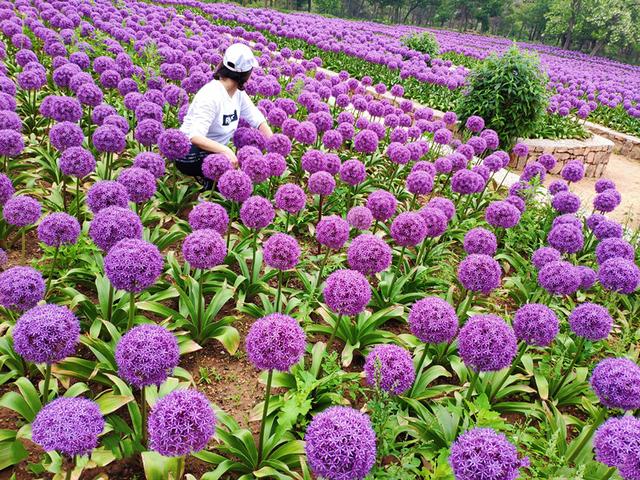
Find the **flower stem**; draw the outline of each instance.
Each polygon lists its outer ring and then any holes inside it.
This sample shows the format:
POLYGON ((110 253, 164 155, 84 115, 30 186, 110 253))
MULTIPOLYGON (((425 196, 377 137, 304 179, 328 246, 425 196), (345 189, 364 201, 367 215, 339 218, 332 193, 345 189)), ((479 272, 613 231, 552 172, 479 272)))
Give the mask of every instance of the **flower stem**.
POLYGON ((604 419, 606 412, 605 408, 600 407, 595 419, 594 423, 590 427, 588 433, 582 439, 578 445, 577 448, 572 451, 571 455, 567 458, 566 463, 569 464, 573 461, 591 438, 596 430, 600 425, 604 419))
POLYGON ((62 193, 63 205, 63 209, 66 213, 67 209, 67 204, 66 199, 67 187, 66 178, 63 174, 62 181, 62 193))
POLYGON ((321 220, 322 216, 323 204, 324 200, 324 196, 320 195, 319 198, 318 213, 318 217, 317 222, 319 222, 321 220))
POLYGON ((330 349, 332 345, 338 329, 340 325, 342 319, 342 315, 339 315, 329 339, 327 343, 326 349, 327 353, 330 349))
POLYGON ((81 179, 79 177, 77 178, 76 179, 76 193, 75 197, 76 203, 76 216, 79 222, 82 222, 80 208, 80 183, 81 179))
POLYGON ((426 356, 428 352, 427 344, 423 344, 423 351, 418 364, 416 371, 414 383, 409 396, 411 396, 412 397, 414 393, 421 375, 423 365, 426 358, 426 356))
POLYGON ((250 274, 250 283, 253 284, 254 280, 255 267, 255 263, 257 244, 258 230, 256 230, 253 235, 252 242, 252 260, 250 274))
POLYGON ((112 284, 110 284, 109 287, 108 303, 107 310, 107 319, 105 319, 109 322, 111 322, 112 313, 113 309, 113 305, 114 289, 112 284))
POLYGON ((568 369, 564 373, 561 380, 553 390, 550 396, 554 398, 559 392, 566 381, 570 373, 575 365, 578 358, 581 354, 584 348, 585 341, 585 337, 580 337, 577 344, 577 348, 570 365, 568 369))
POLYGON ((146 388, 143 386, 141 389, 140 405, 142 426, 141 427, 142 444, 146 449, 147 443, 147 411, 146 392, 146 388))
POLYGON ((22 229, 21 238, 21 247, 22 259, 25 260, 26 258, 26 227, 22 229))
POLYGON ((617 469, 616 467, 612 467, 607 470, 607 471, 603 476, 601 479, 602 480, 609 480, 613 475, 616 471, 617 469))
POLYGON ((204 271, 201 271, 198 281, 198 300, 197 309, 196 326, 195 324, 198 339, 200 339, 201 332, 202 328, 201 329, 202 322, 204 302, 203 303, 204 295, 203 287, 204 279, 204 271))
POLYGON ((48 293, 50 289, 51 282, 55 271, 55 266, 60 247, 58 245, 55 250, 54 254, 49 275, 47 279, 46 292, 48 293))
POLYGON ((273 374, 273 369, 269 369, 268 374, 265 397, 262 416, 259 438, 258 453, 258 462, 257 466, 259 467, 262 461, 263 457, 263 448, 265 428, 266 420, 268 413, 269 404, 271 393, 272 378, 273 374))
POLYGON ((183 477, 185 468, 185 456, 182 456, 177 458, 176 475, 176 480, 180 480, 183 477))
POLYGON ((320 285, 324 268, 331 251, 331 249, 327 247, 327 251, 324 256, 321 262, 319 270, 318 277, 316 281, 315 286, 312 292, 313 296, 318 289, 320 285))
POLYGON ((288 233, 289 227, 290 218, 290 214, 288 211, 286 214, 285 231, 285 233, 288 233))
POLYGON ((129 314, 128 321, 127 330, 130 330, 133 326, 135 315, 135 294, 134 292, 130 292, 130 297, 129 314))
POLYGON ((473 394, 475 390, 477 382, 479 377, 480 371, 478 370, 479 371, 474 371, 469 388, 467 392, 467 394, 465 398, 467 401, 470 401, 473 394))
POLYGON ((43 406, 47 404, 48 403, 50 382, 51 374, 51 364, 47 362, 46 366, 44 379, 43 394, 43 406))
POLYGON ((281 293, 283 280, 283 271, 279 269, 278 278, 278 286, 276 300, 276 311, 279 312, 280 310, 281 293))
POLYGON ((525 352, 527 348, 527 344, 523 341, 521 341, 519 347, 518 353, 516 357, 510 366, 506 374, 502 377, 500 381, 495 388, 491 388, 491 395, 489 400, 490 404, 495 398, 497 394, 504 384, 508 378, 513 372, 520 361, 525 352))

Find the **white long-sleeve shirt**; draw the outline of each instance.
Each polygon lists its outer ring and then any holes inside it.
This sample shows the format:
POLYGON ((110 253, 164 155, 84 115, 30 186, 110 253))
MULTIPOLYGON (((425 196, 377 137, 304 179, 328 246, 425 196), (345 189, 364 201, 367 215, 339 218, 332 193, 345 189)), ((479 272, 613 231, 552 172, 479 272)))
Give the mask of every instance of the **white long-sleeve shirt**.
POLYGON ((237 90, 231 98, 222 83, 217 80, 213 80, 201 88, 195 96, 188 109, 180 130, 187 135, 190 139, 196 136, 202 136, 225 145, 229 142, 238 126, 239 119, 244 118, 254 129, 267 120, 244 91, 237 90))

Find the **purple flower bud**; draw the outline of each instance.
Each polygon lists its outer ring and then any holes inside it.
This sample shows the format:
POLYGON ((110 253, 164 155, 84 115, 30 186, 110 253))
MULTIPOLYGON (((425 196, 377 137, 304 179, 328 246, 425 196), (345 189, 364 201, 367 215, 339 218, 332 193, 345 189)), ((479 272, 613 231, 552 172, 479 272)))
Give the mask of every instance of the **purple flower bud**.
POLYGON ((364 369, 366 376, 367 382, 370 386, 381 389, 394 395, 399 395, 405 392, 412 386, 415 379, 415 372, 411 355, 404 349, 396 345, 388 344, 382 344, 373 348, 366 358, 364 369))

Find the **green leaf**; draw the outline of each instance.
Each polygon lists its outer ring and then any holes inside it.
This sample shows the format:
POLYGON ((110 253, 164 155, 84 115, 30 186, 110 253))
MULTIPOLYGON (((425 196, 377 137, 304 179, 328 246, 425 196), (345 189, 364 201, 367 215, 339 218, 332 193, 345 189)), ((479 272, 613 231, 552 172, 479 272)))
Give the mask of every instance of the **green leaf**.
POLYGON ((180 467, 179 457, 165 457, 154 451, 148 451, 141 454, 146 480, 168 480, 172 479, 177 480, 181 474, 179 471, 180 467))

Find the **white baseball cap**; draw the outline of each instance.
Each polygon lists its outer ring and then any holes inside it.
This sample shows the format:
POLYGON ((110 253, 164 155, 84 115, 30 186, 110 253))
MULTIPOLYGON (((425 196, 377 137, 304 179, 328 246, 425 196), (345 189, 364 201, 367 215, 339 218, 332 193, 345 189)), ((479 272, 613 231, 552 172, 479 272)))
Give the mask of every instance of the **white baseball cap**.
POLYGON ((246 44, 236 43, 228 47, 225 52, 223 59, 223 65, 233 72, 247 72, 258 65, 258 63, 251 50, 246 44))

